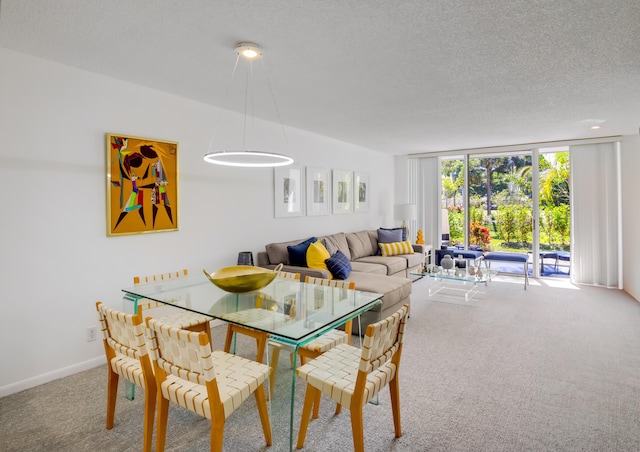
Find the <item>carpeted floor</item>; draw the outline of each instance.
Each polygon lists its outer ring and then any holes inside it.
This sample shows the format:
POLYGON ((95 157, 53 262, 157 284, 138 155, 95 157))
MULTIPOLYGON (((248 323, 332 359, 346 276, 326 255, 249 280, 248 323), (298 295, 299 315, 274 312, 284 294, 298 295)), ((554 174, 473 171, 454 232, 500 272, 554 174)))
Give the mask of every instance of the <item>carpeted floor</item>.
MULTIPOLYGON (((414 283, 411 316, 409 320, 401 366, 401 403, 403 438, 394 438, 388 390, 381 393, 379 406, 368 404, 364 411, 366 450, 376 451, 639 451, 640 443, 640 304, 622 292, 592 287, 572 287, 567 280, 552 279, 534 280, 526 292, 519 277, 499 277, 488 286, 484 297, 469 305, 428 298, 429 278, 414 283)), ((106 370, 104 366, 0 399, 0 451, 140 451, 142 443, 142 393, 132 402, 119 396, 114 430, 105 430, 106 370)), ((304 451, 352 451, 349 411, 333 416, 334 404, 324 398, 319 419, 311 422, 304 451)), ((250 399, 226 421, 225 451, 281 451, 282 447, 265 448, 254 400, 250 399)), ((209 450, 209 421, 172 405, 170 412, 166 450, 193 451, 209 450)), ((254 344, 241 338, 237 349, 250 358, 255 352, 254 344)), ((296 390, 297 425, 305 388, 301 383, 296 390)), ((223 345, 224 327, 213 329, 218 346, 223 345)), ((288 360, 280 357, 279 375, 288 371, 288 360)), ((284 426, 276 423, 273 435, 282 435, 284 426)), ((274 398, 273 411, 286 409, 274 398)), ((286 390, 283 382, 277 382, 276 393, 286 390)))

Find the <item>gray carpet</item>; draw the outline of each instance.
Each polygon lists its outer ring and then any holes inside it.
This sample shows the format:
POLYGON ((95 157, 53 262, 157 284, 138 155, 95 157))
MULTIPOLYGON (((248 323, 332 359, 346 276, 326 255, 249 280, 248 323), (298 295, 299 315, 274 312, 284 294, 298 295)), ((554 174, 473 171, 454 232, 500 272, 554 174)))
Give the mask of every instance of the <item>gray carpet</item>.
MULTIPOLYGON (((379 405, 366 405, 364 413, 366 449, 375 451, 640 451, 640 304, 619 291, 588 287, 576 288, 561 280, 534 281, 525 293, 521 278, 503 277, 490 284, 484 297, 468 306, 427 297, 428 279, 414 283, 411 316, 408 325, 401 367, 401 404, 403 437, 395 440, 388 391, 381 392, 379 405)), ((140 450, 142 445, 142 392, 131 402, 119 396, 114 430, 105 430, 106 370, 103 366, 0 399, 0 451, 101 451, 140 450)), ((304 451, 344 451, 352 449, 349 411, 333 417, 334 404, 324 398, 319 419, 311 422, 304 451)), ((250 399, 226 421, 225 451, 280 451, 282 447, 265 448, 254 399, 250 399)), ((172 405, 168 425, 167 450, 200 451, 209 449, 209 421, 172 405)), ((255 349, 253 342, 240 338, 238 348, 244 356, 252 357, 255 349)), ((297 424, 305 388, 301 383, 296 390, 297 424)), ((224 328, 213 328, 218 347, 223 344, 224 328)), ((288 371, 288 359, 280 357, 279 375, 288 371)), ((284 435, 286 425, 274 423, 274 435, 284 435)), ((274 398, 273 411, 287 409, 274 398)), ((277 382, 276 393, 287 390, 284 382, 277 382)))

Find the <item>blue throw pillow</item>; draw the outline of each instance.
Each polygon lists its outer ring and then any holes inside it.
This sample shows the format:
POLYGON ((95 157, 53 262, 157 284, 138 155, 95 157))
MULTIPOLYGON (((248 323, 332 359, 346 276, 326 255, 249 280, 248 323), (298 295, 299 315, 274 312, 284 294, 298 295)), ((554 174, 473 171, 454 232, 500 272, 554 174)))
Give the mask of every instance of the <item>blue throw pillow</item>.
POLYGON ((378 228, 378 243, 392 243, 405 241, 406 239, 404 236, 405 232, 404 228, 378 228))
POLYGON ((316 237, 312 237, 296 245, 291 246, 287 246, 289 257, 289 262, 291 266, 307 267, 306 254, 308 249, 311 244, 317 241, 316 237))
POLYGON ((348 277, 352 269, 351 263, 344 253, 343 254, 339 249, 334 255, 324 261, 327 267, 335 279, 339 279, 343 280, 348 277))

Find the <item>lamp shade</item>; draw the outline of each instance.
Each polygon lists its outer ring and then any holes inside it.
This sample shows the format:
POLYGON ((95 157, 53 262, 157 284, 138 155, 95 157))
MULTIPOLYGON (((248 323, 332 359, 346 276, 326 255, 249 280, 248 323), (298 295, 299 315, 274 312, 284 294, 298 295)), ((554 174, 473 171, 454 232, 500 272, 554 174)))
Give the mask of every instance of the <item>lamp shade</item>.
POLYGON ((417 208, 415 204, 400 204, 395 206, 394 211, 394 215, 396 220, 406 221, 415 220, 417 217, 417 208))

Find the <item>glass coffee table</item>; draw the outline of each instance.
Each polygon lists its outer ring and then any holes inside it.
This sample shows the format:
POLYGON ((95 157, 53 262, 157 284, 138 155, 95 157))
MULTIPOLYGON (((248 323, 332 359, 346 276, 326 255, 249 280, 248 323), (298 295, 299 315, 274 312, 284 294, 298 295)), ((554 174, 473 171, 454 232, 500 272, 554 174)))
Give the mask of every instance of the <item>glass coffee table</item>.
POLYGON ((481 275, 476 274, 470 275, 466 269, 460 269, 457 275, 453 269, 447 271, 440 267, 436 267, 430 272, 412 272, 411 275, 419 277, 429 277, 437 280, 429 289, 429 296, 432 297, 437 294, 441 294, 458 298, 463 298, 466 302, 470 301, 479 294, 483 293, 480 289, 481 285, 487 286, 491 279, 499 273, 497 270, 491 270, 487 269, 483 270, 481 275))

